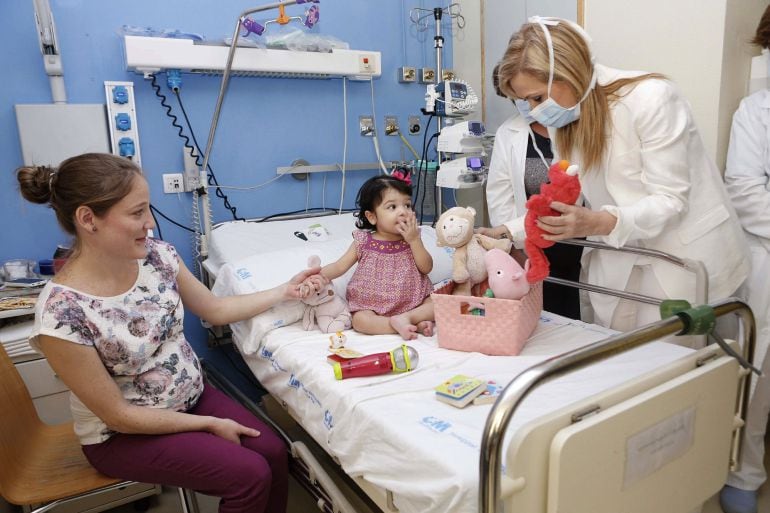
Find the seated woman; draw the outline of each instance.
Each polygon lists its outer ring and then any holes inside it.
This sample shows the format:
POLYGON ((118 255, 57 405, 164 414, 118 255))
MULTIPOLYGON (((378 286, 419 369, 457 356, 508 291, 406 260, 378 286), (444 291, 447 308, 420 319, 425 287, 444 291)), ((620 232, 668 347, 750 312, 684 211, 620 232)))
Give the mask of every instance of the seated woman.
POLYGON ((217 326, 254 316, 280 301, 303 296, 298 285, 304 281, 320 287, 319 268, 304 270, 287 283, 269 290, 242 296, 216 297, 191 274, 170 244, 147 237, 154 224, 150 209, 148 184, 138 167, 127 159, 105 154, 85 154, 65 160, 58 169, 25 166, 16 172, 22 195, 33 203, 49 204, 63 229, 75 238, 73 252, 62 270, 46 285, 39 297, 30 343, 44 353, 53 369, 73 392, 71 404, 76 432, 88 461, 103 474, 122 479, 183 487, 220 497, 220 513, 285 512, 287 499, 287 449, 279 436, 240 405, 204 382, 199 362, 183 331, 184 307, 217 326))

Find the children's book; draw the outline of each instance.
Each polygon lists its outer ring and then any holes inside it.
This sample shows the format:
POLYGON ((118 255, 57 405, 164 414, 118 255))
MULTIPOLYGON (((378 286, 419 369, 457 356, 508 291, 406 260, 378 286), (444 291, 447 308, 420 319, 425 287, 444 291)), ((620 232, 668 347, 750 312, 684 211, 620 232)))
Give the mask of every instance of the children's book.
POLYGON ((473 399, 474 405, 490 404, 495 402, 501 393, 505 386, 499 384, 492 380, 486 382, 486 389, 482 391, 480 395, 473 399))
POLYGON ((436 399, 459 408, 463 408, 486 389, 486 381, 463 375, 456 375, 434 388, 436 399))
POLYGON ((340 363, 346 360, 363 356, 363 354, 357 351, 351 349, 345 348, 340 348, 332 351, 327 357, 327 362, 332 365, 335 363, 340 363))

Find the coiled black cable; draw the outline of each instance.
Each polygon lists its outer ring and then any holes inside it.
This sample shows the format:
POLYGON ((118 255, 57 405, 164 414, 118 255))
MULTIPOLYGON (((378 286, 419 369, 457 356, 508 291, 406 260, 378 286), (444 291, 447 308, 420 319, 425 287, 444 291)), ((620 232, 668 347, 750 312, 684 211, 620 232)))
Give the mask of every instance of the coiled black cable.
MULTIPOLYGON (((232 206, 229 201, 227 195, 223 193, 216 178, 214 171, 209 163, 207 166, 207 183, 215 188, 215 195, 223 200, 224 207, 230 211, 234 220, 245 221, 245 219, 237 215, 236 207, 232 206)), ((173 88, 185 121, 194 143, 197 153, 193 153, 193 150, 190 146, 190 155, 195 158, 196 163, 200 168, 203 163, 201 159, 202 152, 196 138, 181 98, 180 92, 178 88, 173 88)))
MULTIPOLYGON (((184 142, 184 146, 188 149, 190 156, 194 157, 197 165, 202 166, 200 159, 201 151, 196 139, 189 120, 180 97, 178 88, 173 89, 176 96, 186 122, 189 131, 192 137, 192 144, 190 138, 184 132, 184 127, 178 123, 178 117, 172 113, 172 108, 167 102, 167 98, 161 91, 161 87, 157 82, 156 75, 150 74, 151 85, 154 90, 155 94, 160 100, 161 105, 165 108, 167 117, 171 119, 172 126, 176 128, 178 135, 184 142)), ((235 207, 231 205, 226 195, 220 189, 212 168, 208 164, 207 175, 208 184, 216 187, 215 193, 217 197, 221 198, 226 209, 230 211, 235 220, 245 220, 238 216, 235 207)), ((198 192, 200 193, 204 192, 202 188, 198 192)))
POLYGON ((172 224, 187 231, 194 233, 194 230, 177 222, 170 218, 158 209, 153 205, 150 205, 150 207, 156 226, 158 230, 159 237, 162 241, 162 236, 160 236, 160 229, 159 224, 155 216, 155 212, 156 213, 172 224))

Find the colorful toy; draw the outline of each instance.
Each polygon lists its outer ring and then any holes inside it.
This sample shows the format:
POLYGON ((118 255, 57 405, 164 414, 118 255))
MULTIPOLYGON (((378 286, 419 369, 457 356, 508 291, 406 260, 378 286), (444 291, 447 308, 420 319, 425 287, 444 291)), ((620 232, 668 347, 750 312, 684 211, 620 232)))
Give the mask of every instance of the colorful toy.
POLYGON ((437 245, 455 248, 453 259, 453 265, 452 280, 456 283, 452 295, 471 295, 471 287, 487 278, 487 270, 484 261, 485 252, 494 248, 498 248, 506 252, 510 251, 511 241, 507 239, 497 239, 474 233, 475 210, 471 207, 452 207, 439 217, 436 227, 437 245))
MULTIPOLYGON (((352 318, 345 300, 335 293, 333 286, 330 284, 311 294, 301 301, 305 304, 302 321, 303 330, 310 331, 317 325, 321 332, 325 333, 340 332, 352 326, 352 318)), ((308 267, 316 267, 320 265, 320 258, 316 255, 311 255, 308 260, 308 267)))
POLYGON ((540 193, 530 197, 526 203, 527 211, 525 219, 525 229, 526 233, 525 248, 530 264, 526 276, 529 283, 535 283, 543 280, 549 275, 550 265, 542 249, 552 246, 555 242, 543 238, 544 231, 538 227, 536 223, 538 218, 544 216, 558 216, 562 214, 550 207, 551 203, 556 201, 568 204, 574 204, 580 196, 581 188, 577 174, 579 168, 575 165, 570 165, 565 159, 551 165, 548 172, 549 182, 542 185, 540 193))
POLYGON ((495 298, 510 299, 519 300, 528 293, 530 289, 530 285, 526 278, 526 274, 530 267, 529 260, 526 261, 524 268, 508 253, 496 248, 490 250, 486 253, 484 258, 488 275, 489 286, 495 298))

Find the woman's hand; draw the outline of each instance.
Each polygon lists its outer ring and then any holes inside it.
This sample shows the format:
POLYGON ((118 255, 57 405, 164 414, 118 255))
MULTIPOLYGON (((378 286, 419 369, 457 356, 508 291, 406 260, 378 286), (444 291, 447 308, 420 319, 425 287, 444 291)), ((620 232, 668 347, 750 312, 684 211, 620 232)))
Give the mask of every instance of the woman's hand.
POLYGON ((605 211, 594 211, 585 207, 565 204, 560 202, 551 202, 550 207, 562 214, 561 216, 542 216, 537 219, 537 226, 551 235, 542 234, 543 239, 553 241, 597 235, 608 235, 615 227, 618 218, 605 211))
POLYGON ((420 238, 416 216, 413 210, 406 214, 406 218, 398 221, 396 228, 399 233, 407 243, 411 243, 420 238))
POLYGON ((504 224, 499 226, 490 228, 485 227, 477 228, 474 231, 479 234, 498 239, 503 238, 511 238, 511 235, 508 229, 504 224))
POLYGON ((328 284, 329 280, 320 273, 321 267, 314 267, 306 270, 302 271, 289 280, 286 285, 283 299, 303 299, 319 290, 328 284))
POLYGON ((243 436, 257 437, 261 434, 258 430, 244 426, 231 419, 211 417, 212 421, 208 431, 215 435, 240 445, 241 443, 240 437, 243 436))

